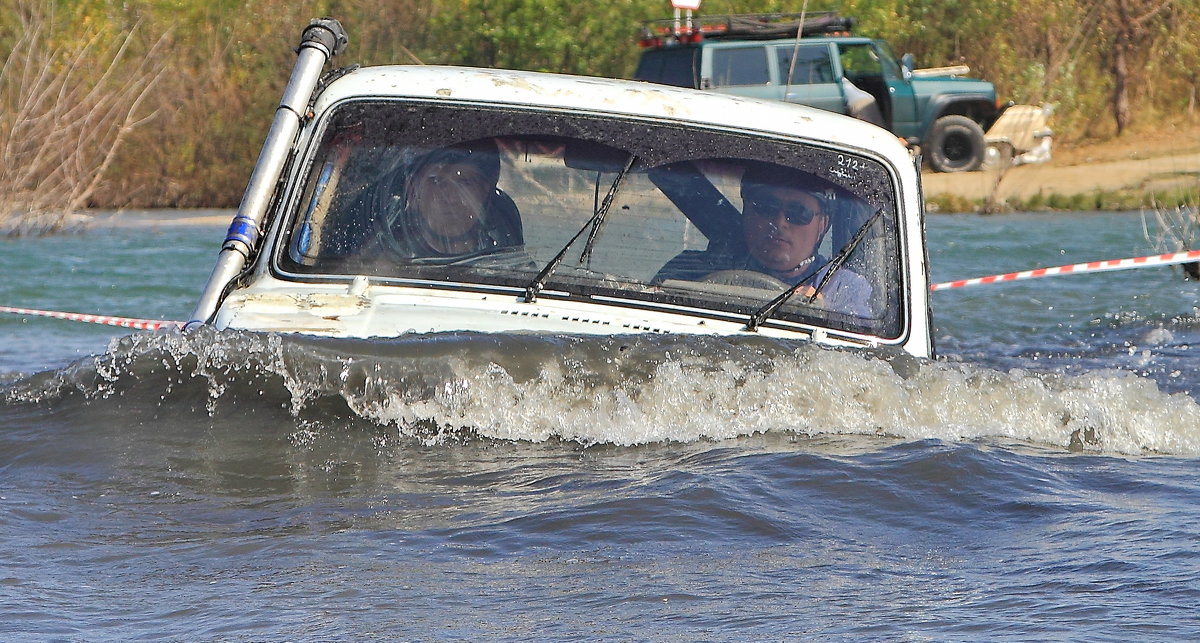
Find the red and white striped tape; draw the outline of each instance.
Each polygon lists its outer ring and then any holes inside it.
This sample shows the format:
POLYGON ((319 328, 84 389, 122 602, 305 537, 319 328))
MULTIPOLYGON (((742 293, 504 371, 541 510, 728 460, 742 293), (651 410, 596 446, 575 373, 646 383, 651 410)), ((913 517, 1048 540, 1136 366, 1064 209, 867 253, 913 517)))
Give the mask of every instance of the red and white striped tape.
POLYGON ((56 318, 71 321, 84 322, 144 330, 156 330, 172 327, 182 327, 185 322, 161 320, 153 320, 53 311, 14 307, 0 306, 0 313, 8 313, 56 318))
POLYGON ((1177 264, 1200 260, 1200 249, 1190 251, 1112 260, 1090 262, 1015 272, 933 284, 929 288, 933 291, 977 285, 1037 278, 1059 275, 1120 270, 1152 266, 1177 264))
MULTIPOLYGON (((931 284, 929 290, 934 291, 978 285, 1038 278, 1059 275, 1121 270, 1143 267, 1177 264, 1200 260, 1200 249, 1190 251, 1111 260, 1088 262, 1044 268, 931 284)), ((7 313, 48 317, 66 320, 99 324, 143 330, 158 330, 171 327, 183 327, 186 323, 179 321, 142 319, 34 309, 4 306, 0 306, 0 313, 7 313)))

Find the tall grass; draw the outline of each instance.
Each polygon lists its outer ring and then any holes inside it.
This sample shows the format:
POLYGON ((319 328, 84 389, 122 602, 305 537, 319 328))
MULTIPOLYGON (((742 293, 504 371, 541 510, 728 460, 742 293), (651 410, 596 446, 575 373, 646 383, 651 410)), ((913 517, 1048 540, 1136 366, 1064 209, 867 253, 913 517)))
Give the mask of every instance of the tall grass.
POLYGON ((128 133, 154 116, 143 107, 164 70, 155 44, 146 55, 131 57, 127 55, 135 29, 123 34, 97 29, 56 47, 50 18, 36 10, 22 14, 21 28, 0 68, 0 149, 3 153, 0 169, 0 235, 48 234, 68 227, 97 191, 128 133))
MULTIPOLYGON (((70 220, 69 213, 80 207, 234 207, 245 188, 266 129, 294 62, 297 37, 310 19, 328 15, 340 19, 351 35, 348 53, 333 65, 423 61, 430 64, 503 65, 521 68, 610 76, 629 76, 639 54, 634 40, 639 20, 669 16, 669 3, 607 0, 584 4, 561 0, 173 0, 0 0, 0 163, 0 229, 53 230, 70 220), (136 127, 153 116, 153 127, 136 127)), ((1109 5, 1091 0, 1027 0, 897 3, 893 0, 813 0, 810 9, 839 9, 862 19, 860 33, 889 39, 898 49, 913 51, 924 66, 966 61, 999 86, 1002 97, 1022 102, 1052 101, 1058 105, 1053 124, 1058 141, 1109 135, 1104 105, 1111 95, 1103 34, 1088 17, 1109 5)), ((1151 128, 1164 121, 1195 122, 1195 69, 1200 69, 1200 2, 1172 3, 1174 28, 1162 32, 1146 51, 1139 91, 1130 96, 1151 128)), ((796 9, 783 0, 704 0, 706 14, 796 9)), ((1020 208, 993 200, 972 209, 1020 208)))

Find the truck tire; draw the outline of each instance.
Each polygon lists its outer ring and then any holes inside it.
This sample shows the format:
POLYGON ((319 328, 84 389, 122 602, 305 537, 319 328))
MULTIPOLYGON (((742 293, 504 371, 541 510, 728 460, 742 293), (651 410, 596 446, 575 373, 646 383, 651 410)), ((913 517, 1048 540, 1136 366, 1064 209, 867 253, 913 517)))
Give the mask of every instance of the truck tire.
POLYGON ((927 150, 929 166, 936 172, 961 172, 977 170, 983 161, 986 151, 986 145, 983 131, 979 124, 964 116, 958 115, 947 115, 936 120, 930 130, 925 146, 927 150))

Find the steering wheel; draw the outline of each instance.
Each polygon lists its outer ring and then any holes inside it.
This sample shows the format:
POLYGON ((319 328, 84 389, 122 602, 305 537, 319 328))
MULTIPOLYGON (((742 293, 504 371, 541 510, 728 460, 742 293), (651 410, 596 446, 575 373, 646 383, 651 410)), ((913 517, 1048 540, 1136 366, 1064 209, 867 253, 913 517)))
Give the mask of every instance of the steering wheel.
POLYGON ((408 244, 396 236, 400 226, 399 221, 403 208, 398 201, 379 211, 373 222, 374 235, 378 243, 392 259, 398 259, 402 261, 412 260, 412 252, 408 244))
POLYGON ((707 283, 781 292, 789 287, 785 282, 766 274, 750 270, 738 269, 717 271, 704 276, 699 281, 707 283))
POLYGON ((411 252, 406 251, 407 244, 396 238, 396 225, 402 213, 403 208, 395 186, 402 181, 401 169, 393 168, 380 177, 374 185, 370 186, 369 192, 359 199, 355 224, 361 231, 364 238, 359 248, 360 252, 365 252, 392 260, 407 260, 411 258, 411 252))

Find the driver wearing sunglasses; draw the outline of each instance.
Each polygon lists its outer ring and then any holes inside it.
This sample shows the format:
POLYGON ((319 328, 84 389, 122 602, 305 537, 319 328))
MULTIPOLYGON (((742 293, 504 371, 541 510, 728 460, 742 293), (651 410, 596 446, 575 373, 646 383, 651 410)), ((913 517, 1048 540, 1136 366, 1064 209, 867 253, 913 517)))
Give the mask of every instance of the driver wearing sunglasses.
POLYGON ((819 248, 830 227, 838 192, 831 184, 799 170, 766 163, 748 162, 741 181, 742 211, 740 237, 730 248, 683 252, 660 270, 656 278, 660 282, 667 279, 699 281, 784 289, 797 284, 804 284, 795 293, 801 297, 816 295, 812 302, 817 306, 866 318, 871 317, 870 300, 872 286, 862 277, 845 266, 834 273, 819 293, 816 288, 825 278, 829 260, 820 254, 819 248), (748 273, 768 276, 756 282, 747 282, 748 273))
POLYGON ((815 258, 815 250, 829 228, 829 218, 817 197, 804 190, 792 187, 749 184, 743 186, 743 235, 749 253, 764 268, 763 272, 788 283, 808 271, 815 258))

